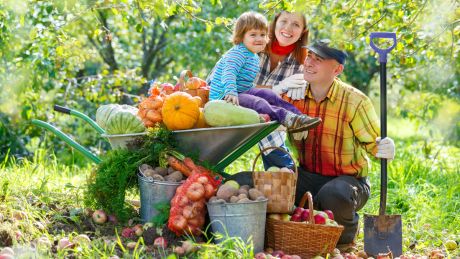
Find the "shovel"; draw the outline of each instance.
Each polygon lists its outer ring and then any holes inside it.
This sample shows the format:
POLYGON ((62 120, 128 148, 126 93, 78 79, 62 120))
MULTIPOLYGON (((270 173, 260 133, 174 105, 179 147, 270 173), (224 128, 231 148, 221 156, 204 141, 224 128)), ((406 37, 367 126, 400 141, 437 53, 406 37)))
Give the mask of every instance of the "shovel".
MULTIPOLYGON (((402 255, 402 228, 401 215, 385 215, 387 190, 387 159, 381 159, 381 183, 380 206, 379 215, 364 215, 364 250, 368 255, 377 256, 380 254, 392 254, 394 258, 402 255)), ((387 111, 386 102, 386 72, 387 54, 396 46, 396 34, 388 32, 375 32, 370 34, 370 46, 379 54, 380 70, 380 92, 381 124, 381 139, 387 137, 387 126, 386 115, 387 111), (380 38, 393 39, 393 45, 386 49, 379 49, 373 42, 373 38, 380 38)))

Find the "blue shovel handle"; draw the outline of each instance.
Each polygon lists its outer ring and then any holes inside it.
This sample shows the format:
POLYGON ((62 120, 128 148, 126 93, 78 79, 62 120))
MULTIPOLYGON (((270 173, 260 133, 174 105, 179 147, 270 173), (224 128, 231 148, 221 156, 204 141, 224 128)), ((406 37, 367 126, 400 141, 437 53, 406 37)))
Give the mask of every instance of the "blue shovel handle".
POLYGON ((379 62, 382 63, 386 63, 387 61, 387 54, 395 47, 397 42, 396 37, 396 33, 388 32, 372 32, 370 35, 370 45, 379 55, 379 62), (376 38, 382 38, 393 39, 393 45, 390 47, 386 49, 381 49, 374 44, 373 39, 376 38))

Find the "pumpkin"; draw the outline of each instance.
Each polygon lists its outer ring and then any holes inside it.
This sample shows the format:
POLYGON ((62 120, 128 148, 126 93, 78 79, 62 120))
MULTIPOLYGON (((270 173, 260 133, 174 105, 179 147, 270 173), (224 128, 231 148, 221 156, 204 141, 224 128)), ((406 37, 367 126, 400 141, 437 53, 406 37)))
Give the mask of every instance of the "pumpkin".
POLYGON ((167 96, 164 101, 162 111, 163 122, 169 130, 178 130, 191 129, 195 125, 198 120, 200 115, 199 106, 197 100, 190 95, 184 92, 176 92, 167 96))
POLYGON ((210 126, 206 123, 204 115, 204 111, 203 108, 199 108, 200 112, 199 118, 197 122, 194 127, 195 128, 206 128, 210 126))

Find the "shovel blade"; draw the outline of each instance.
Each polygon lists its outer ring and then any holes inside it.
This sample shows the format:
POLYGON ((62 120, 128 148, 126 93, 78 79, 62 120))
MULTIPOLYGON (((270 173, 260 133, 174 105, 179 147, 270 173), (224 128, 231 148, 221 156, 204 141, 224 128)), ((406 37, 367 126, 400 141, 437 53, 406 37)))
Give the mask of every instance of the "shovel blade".
POLYGON ((402 223, 400 215, 380 215, 376 216, 372 215, 364 215, 364 250, 368 255, 375 256, 392 251, 393 257, 399 257, 402 253, 402 223))

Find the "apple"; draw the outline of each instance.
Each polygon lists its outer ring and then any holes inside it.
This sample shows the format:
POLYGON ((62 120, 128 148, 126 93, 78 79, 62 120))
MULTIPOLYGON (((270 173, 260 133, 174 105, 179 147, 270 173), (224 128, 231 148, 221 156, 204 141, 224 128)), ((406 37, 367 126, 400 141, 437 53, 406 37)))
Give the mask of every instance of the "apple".
POLYGON ((301 215, 297 214, 295 214, 291 216, 290 221, 299 222, 301 222, 301 215))
POLYGON ((314 223, 317 224, 325 224, 326 222, 326 217, 323 216, 325 215, 320 214, 316 214, 314 217, 314 223))
POLYGON ((160 248, 160 247, 163 248, 167 248, 167 242, 165 238, 161 237, 157 237, 154 241, 154 246, 160 248))
POLYGON ((324 210, 324 211, 327 215, 329 219, 334 220, 334 216, 332 211, 330 210, 324 210))
POLYGON ((172 84, 168 83, 163 83, 159 86, 161 87, 163 91, 168 92, 173 92, 174 90, 174 86, 172 84))
POLYGON ((189 199, 193 201, 197 201, 203 198, 205 194, 205 190, 202 184, 198 183, 199 182, 194 182, 188 187, 186 195, 189 199))
POLYGON ((286 213, 281 215, 281 220, 286 221, 290 221, 291 216, 288 214, 286 213))
POLYGON ((195 77, 190 77, 192 78, 189 78, 185 85, 187 89, 191 90, 195 90, 199 88, 200 87, 202 83, 200 82, 203 81, 199 78, 195 77))
POLYGON ((255 259, 266 259, 267 257, 265 253, 261 252, 260 252, 255 255, 255 259))
POLYGON ((308 221, 310 216, 310 212, 309 209, 304 209, 301 214, 301 221, 308 221))
POLYGON ((235 180, 231 180, 227 181, 223 184, 231 186, 236 190, 237 190, 241 187, 240 186, 235 180))
POLYGON ((71 248, 74 244, 71 242, 70 241, 67 237, 63 237, 65 238, 61 238, 58 242, 57 249, 59 250, 68 249, 66 248, 71 248))
POLYGON ((126 245, 126 247, 130 250, 136 249, 135 248, 137 244, 137 242, 130 241, 132 242, 128 242, 126 245))
POLYGON ((280 168, 275 166, 272 166, 268 168, 267 171, 270 172, 276 172, 280 171, 280 168))
POLYGON ((92 217, 93 221, 98 224, 103 224, 107 221, 107 217, 106 213, 102 210, 97 210, 93 213, 92 217))
POLYGON ((279 214, 273 213, 275 214, 269 214, 268 218, 277 220, 281 220, 281 215, 279 214))
POLYGON ((87 235, 84 234, 81 234, 77 235, 77 236, 73 238, 73 242, 76 244, 81 246, 82 245, 87 245, 91 244, 91 240, 90 239, 87 235))
POLYGON ((142 224, 138 224, 136 225, 131 229, 134 231, 135 235, 139 237, 142 236, 142 235, 144 231, 142 224))
POLYGON ((271 255, 276 256, 274 257, 278 257, 280 258, 284 256, 285 254, 284 252, 280 250, 278 250, 274 251, 271 255))
POLYGON ((131 228, 127 227, 123 229, 122 232, 122 237, 127 238, 133 238, 135 234, 135 231, 131 228))
POLYGON ((296 207, 294 210, 293 214, 297 214, 301 215, 302 213, 305 209, 300 207, 296 207))
POLYGON ((451 251, 456 249, 457 248, 457 244, 456 241, 452 240, 448 240, 445 242, 445 246, 447 250, 451 251))

